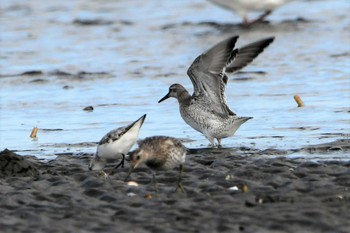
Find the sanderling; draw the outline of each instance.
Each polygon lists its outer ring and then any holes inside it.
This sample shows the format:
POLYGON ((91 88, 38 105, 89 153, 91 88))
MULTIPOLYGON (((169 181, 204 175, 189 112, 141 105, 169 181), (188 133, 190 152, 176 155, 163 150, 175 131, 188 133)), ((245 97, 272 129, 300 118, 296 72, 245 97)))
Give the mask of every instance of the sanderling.
POLYGON ((120 166, 124 167, 125 156, 138 139, 140 129, 146 117, 146 114, 127 126, 118 128, 113 130, 108 133, 102 138, 98 144, 96 154, 94 158, 90 161, 89 168, 91 170, 102 170, 106 164, 108 160, 114 160, 122 158, 122 160, 114 169, 118 168, 120 166))
POLYGON ((234 36, 218 43, 198 57, 194 61, 188 70, 187 73, 191 80, 194 87, 194 92, 192 96, 189 93, 181 84, 172 84, 169 88, 169 93, 159 100, 159 103, 168 98, 173 97, 177 99, 180 107, 180 113, 185 122, 198 131, 202 133, 210 142, 213 147, 215 137, 221 147, 221 139, 232 136, 242 124, 252 117, 239 117, 229 109, 226 102, 225 89, 228 79, 226 73, 236 72, 249 63, 271 43, 274 39, 273 37, 264 39, 247 45, 241 48, 233 49, 239 36, 234 36))
POLYGON ((125 180, 126 182, 129 177, 132 171, 140 165, 144 163, 153 171, 153 183, 157 194, 157 184, 155 176, 155 172, 159 170, 163 170, 172 169, 178 166, 179 168, 179 176, 176 191, 180 190, 184 193, 184 189, 182 183, 183 163, 185 162, 186 154, 186 149, 178 139, 170 137, 164 136, 152 136, 154 137, 149 137, 139 142, 139 147, 135 150, 129 153, 130 164, 131 164, 130 170, 125 180))
POLYGON ((293 0, 208 0, 211 2, 225 9, 230 10, 235 12, 243 18, 243 24, 246 25, 250 25, 254 23, 263 21, 268 15, 272 13, 273 10, 282 5, 293 0), (254 20, 250 21, 248 19, 248 13, 251 12, 256 12, 254 11, 260 12, 264 12, 261 16, 254 20))

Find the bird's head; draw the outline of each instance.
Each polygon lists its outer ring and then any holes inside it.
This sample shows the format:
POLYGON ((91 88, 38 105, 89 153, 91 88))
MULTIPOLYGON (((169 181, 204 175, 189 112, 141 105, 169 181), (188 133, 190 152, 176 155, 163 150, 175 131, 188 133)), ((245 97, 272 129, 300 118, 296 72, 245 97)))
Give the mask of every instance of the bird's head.
POLYGON ((161 99, 157 102, 159 103, 171 97, 178 99, 180 99, 180 97, 183 93, 187 93, 188 94, 187 90, 181 85, 179 84, 172 84, 169 88, 169 92, 161 99))
POLYGON ((104 167, 106 163, 106 160, 102 159, 98 156, 96 156, 90 161, 89 166, 89 170, 102 170, 104 167))

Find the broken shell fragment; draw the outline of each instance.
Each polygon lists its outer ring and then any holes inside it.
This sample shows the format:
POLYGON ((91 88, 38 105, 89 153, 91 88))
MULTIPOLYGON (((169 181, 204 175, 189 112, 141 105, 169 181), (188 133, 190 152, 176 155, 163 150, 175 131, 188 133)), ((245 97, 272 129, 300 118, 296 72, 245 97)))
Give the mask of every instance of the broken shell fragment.
POLYGON ((248 185, 244 184, 242 187, 242 192, 245 193, 249 191, 248 185))
POLYGON ((306 105, 304 103, 301 99, 300 96, 296 95, 295 94, 294 99, 298 105, 298 107, 302 107, 306 105))
POLYGON ((127 184, 127 185, 132 186, 138 186, 138 183, 134 181, 129 181, 127 184))
POLYGON ((36 127, 34 127, 30 135, 31 138, 36 138, 37 136, 38 128, 36 127))

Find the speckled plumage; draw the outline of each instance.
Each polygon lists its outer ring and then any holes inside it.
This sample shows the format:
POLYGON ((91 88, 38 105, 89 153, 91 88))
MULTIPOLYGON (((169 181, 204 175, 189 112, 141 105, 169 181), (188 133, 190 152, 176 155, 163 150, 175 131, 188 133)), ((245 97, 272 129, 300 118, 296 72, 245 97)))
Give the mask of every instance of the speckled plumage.
POLYGON ((113 130, 108 133, 102 138, 98 144, 96 154, 94 158, 90 161, 89 168, 91 170, 102 170, 108 160, 114 160, 122 158, 122 162, 117 166, 123 165, 124 161, 124 156, 128 153, 131 148, 136 142, 138 139, 139 132, 142 125, 146 117, 146 114, 141 117, 132 123, 124 127, 121 127, 113 130))
POLYGON ((144 163, 145 164, 154 171, 172 169, 178 166, 180 170, 178 188, 183 189, 181 183, 181 179, 182 167, 185 161, 186 157, 186 148, 178 139, 170 137, 164 136, 154 136, 146 138, 138 143, 139 147, 135 150, 129 153, 129 156, 131 167, 130 171, 126 179, 128 178, 132 170, 144 163))
POLYGON ((145 163, 149 167, 154 170, 162 170, 171 169, 185 162, 186 153, 186 149, 178 139, 170 137, 164 136, 154 136, 146 138, 138 143, 138 148, 129 154, 131 164, 133 168, 137 168, 140 164, 145 163))
POLYGON ((179 103, 180 113, 185 122, 198 131, 202 133, 210 142, 213 147, 215 138, 220 146, 221 142, 221 138, 231 137, 242 124, 252 117, 239 117, 232 111, 229 108, 226 101, 225 89, 228 78, 226 73, 236 72, 248 64, 264 50, 275 38, 269 38, 258 41, 237 49, 234 49, 238 36, 234 36, 218 43, 198 57, 194 61, 187 72, 191 80, 194 87, 194 92, 191 96, 185 88, 179 84, 170 85, 168 94, 162 98, 159 102, 171 97, 176 98, 179 103))

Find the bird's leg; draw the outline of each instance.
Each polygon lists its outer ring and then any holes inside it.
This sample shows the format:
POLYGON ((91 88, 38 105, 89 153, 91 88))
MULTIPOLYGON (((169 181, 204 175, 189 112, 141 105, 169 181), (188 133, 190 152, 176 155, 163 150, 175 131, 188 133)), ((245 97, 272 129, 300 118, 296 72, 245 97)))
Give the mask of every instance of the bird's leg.
POLYGON ((264 13, 261 15, 256 19, 250 22, 249 21, 249 25, 251 25, 259 22, 263 22, 266 17, 272 13, 272 10, 266 10, 265 13, 264 13))
POLYGON ((265 13, 260 16, 257 20, 262 21, 269 15, 272 13, 272 10, 266 10, 265 13))
POLYGON ((184 193, 185 193, 184 187, 182 185, 182 178, 183 170, 183 166, 184 165, 180 164, 179 169, 179 176, 176 190, 174 191, 176 192, 180 191, 179 190, 184 193))
POLYGON ((115 170, 121 166, 123 169, 124 167, 125 156, 126 155, 122 154, 122 161, 117 165, 113 168, 111 170, 109 174, 112 175, 113 174, 113 170, 115 170))
POLYGON ((122 166, 121 164, 122 168, 124 168, 125 156, 125 154, 122 154, 122 166))
POLYGON ((157 198, 158 194, 158 185, 156 179, 155 172, 152 172, 152 174, 153 180, 152 180, 154 187, 155 194, 155 198, 157 198))
POLYGON ((215 143, 214 138, 210 137, 206 137, 208 136, 205 137, 209 140, 210 144, 211 147, 215 147, 215 143))
POLYGON ((221 141, 221 137, 220 139, 218 138, 217 137, 218 147, 218 148, 222 148, 221 141))
POLYGON ((118 167, 122 166, 123 169, 124 167, 125 156, 126 155, 122 154, 123 157, 121 162, 116 166, 112 169, 114 170, 118 168, 118 167))
POLYGON ((244 15, 243 20, 243 26, 249 26, 250 24, 249 20, 247 16, 248 15, 244 15))
POLYGON ((132 166, 131 165, 128 173, 124 180, 125 183, 129 178, 133 170, 132 166))

